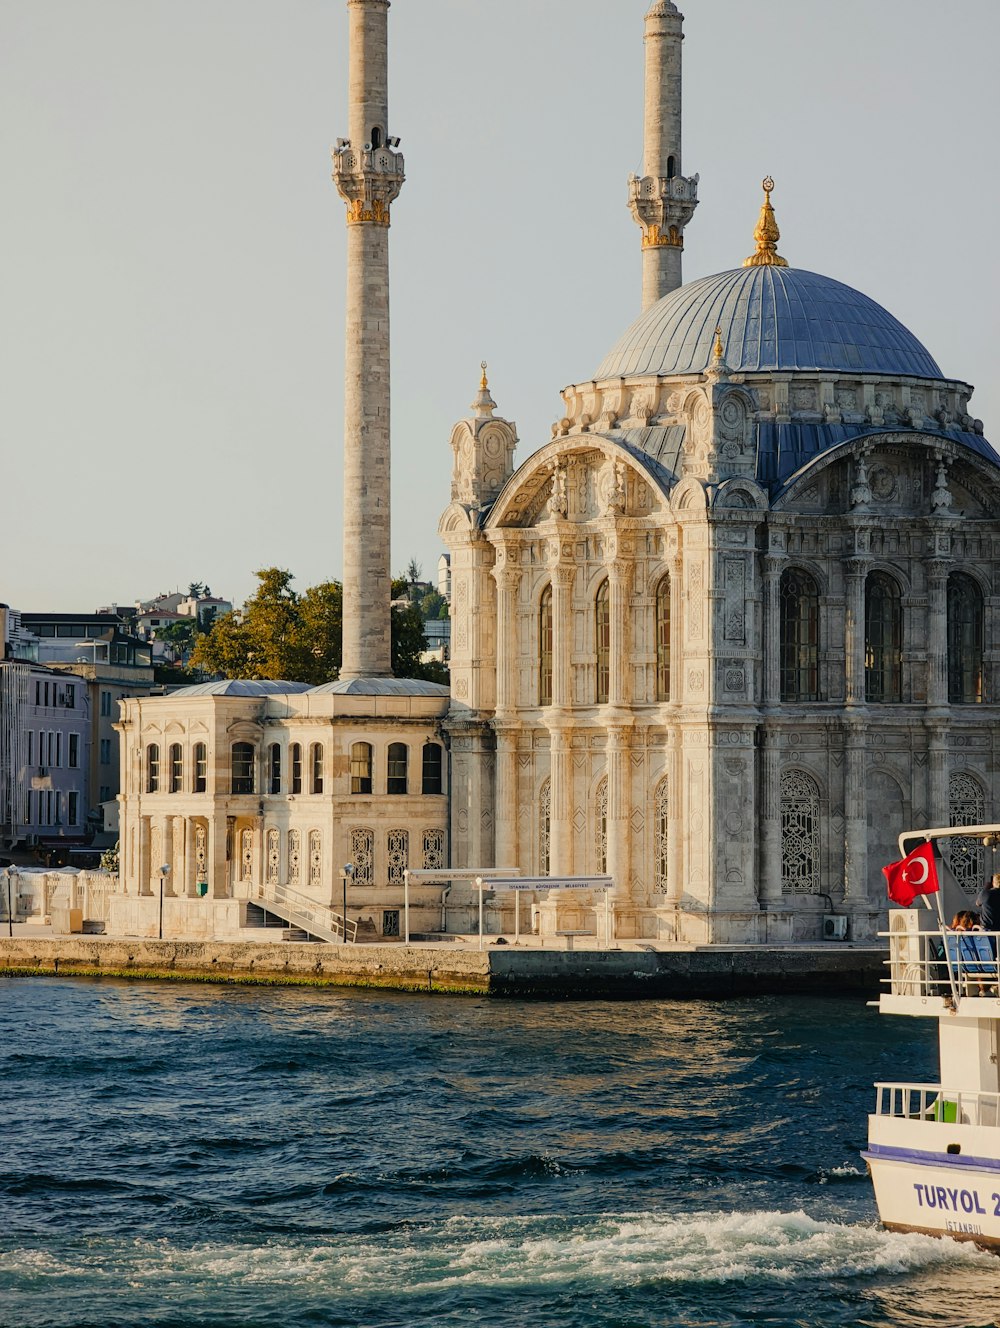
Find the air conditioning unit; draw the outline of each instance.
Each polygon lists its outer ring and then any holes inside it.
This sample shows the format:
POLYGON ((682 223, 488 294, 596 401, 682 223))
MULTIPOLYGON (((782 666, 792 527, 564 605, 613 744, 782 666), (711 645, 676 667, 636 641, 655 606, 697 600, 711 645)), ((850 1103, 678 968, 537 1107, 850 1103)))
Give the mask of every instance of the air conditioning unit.
POLYGON ((845 940, 847 933, 847 916, 827 914, 822 918, 822 935, 824 940, 845 940))

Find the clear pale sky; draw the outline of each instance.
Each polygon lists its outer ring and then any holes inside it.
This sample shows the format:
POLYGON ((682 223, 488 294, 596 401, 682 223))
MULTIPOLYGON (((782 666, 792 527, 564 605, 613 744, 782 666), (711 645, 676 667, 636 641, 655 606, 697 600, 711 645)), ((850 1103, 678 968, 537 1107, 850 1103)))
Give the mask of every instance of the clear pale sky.
MULTIPOLYGON (((262 565, 291 568, 300 587, 340 574, 345 211, 330 180, 329 148, 346 130, 346 7, 342 0, 0 0, 0 247, 0 331, 3 527, 0 598, 24 610, 86 610, 208 580, 215 592, 242 602, 262 565)), ((519 424, 519 462, 548 440, 566 383, 585 380, 640 309, 639 234, 626 209, 626 175, 641 164, 642 0, 395 0, 390 13, 390 126, 405 152, 407 182, 392 212, 393 568, 415 556, 429 576, 441 551, 435 525, 449 498, 451 424, 469 411, 484 357, 500 412, 519 424)), ((684 172, 701 174, 700 206, 686 234, 686 279, 738 266, 751 249, 763 175, 773 174, 782 252, 792 264, 847 281, 884 305, 924 342, 946 374, 977 385, 971 409, 1000 444, 1000 263, 997 256, 1000 5, 994 0, 681 0, 686 11, 684 172)))

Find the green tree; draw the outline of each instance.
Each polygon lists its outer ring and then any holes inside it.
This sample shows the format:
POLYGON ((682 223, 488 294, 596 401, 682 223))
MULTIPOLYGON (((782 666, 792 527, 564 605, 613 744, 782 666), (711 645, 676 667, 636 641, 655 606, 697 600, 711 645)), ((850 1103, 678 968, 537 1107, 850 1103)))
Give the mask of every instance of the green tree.
MULTIPOLYGON (((197 636, 190 667, 229 678, 272 679, 320 684, 338 677, 342 656, 342 586, 336 581, 323 582, 299 596, 291 586, 293 575, 284 569, 268 568, 255 572, 259 585, 242 609, 217 618, 208 632, 197 636)), ((422 663, 419 656, 427 648, 419 605, 407 604, 391 610, 392 649, 391 662, 395 676, 447 682, 447 672, 440 665, 422 663)))

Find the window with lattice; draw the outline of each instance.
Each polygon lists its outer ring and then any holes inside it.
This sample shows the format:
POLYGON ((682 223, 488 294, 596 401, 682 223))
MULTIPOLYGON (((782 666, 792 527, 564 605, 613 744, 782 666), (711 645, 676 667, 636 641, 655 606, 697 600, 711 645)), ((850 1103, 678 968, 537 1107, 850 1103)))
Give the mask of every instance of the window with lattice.
POLYGON ((782 574, 780 584, 779 643, 781 700, 786 701, 810 701, 818 699, 819 625, 819 596, 817 584, 812 576, 799 569, 789 569, 782 574))
POLYGON ((403 829, 388 830, 386 839, 388 878, 390 884, 403 884, 404 872, 408 866, 408 858, 409 836, 408 831, 403 829))
POLYGON ((437 870, 444 867, 444 857, 445 841, 443 829, 430 829, 424 831, 422 837, 422 864, 424 870, 437 870))
POLYGON ((885 573, 878 571, 870 573, 866 581, 865 604, 865 678, 866 698, 867 702, 884 703, 900 702, 902 698, 902 607, 899 587, 895 580, 885 573))
POLYGON ((354 883, 358 886, 372 886, 374 882, 374 831, 368 828, 357 828, 350 831, 350 857, 354 867, 354 883))
POLYGON ((553 648, 553 627, 552 594, 551 586, 547 586, 543 591, 539 602, 538 619, 539 643, 539 705, 544 707, 552 704, 553 648))
POLYGON ((656 591, 655 610, 656 682, 656 699, 661 702, 670 700, 670 586, 669 577, 664 576, 659 583, 656 591))
POLYGON ((606 776, 601 781, 598 787, 595 802, 596 856, 598 874, 605 874, 607 870, 608 793, 608 784, 606 776))
POLYGON ((819 790, 814 780, 803 772, 793 771, 782 775, 780 787, 781 842, 781 867, 782 889, 784 893, 817 893, 819 889, 820 859, 819 820, 819 790))
MULTIPOLYGON (((948 863, 959 884, 966 893, 974 895, 984 882, 986 868, 985 849, 977 838, 963 836, 942 841, 948 857, 948 863)), ((967 772, 955 772, 949 778, 949 827, 983 824, 985 818, 985 793, 978 781, 967 772)))
POLYGON ((254 856, 253 851, 253 833, 251 829, 246 828, 241 831, 240 838, 240 870, 241 880, 252 881, 254 856))
POLYGON ((610 679, 610 637, 611 633, 610 596, 609 582, 606 578, 601 584, 596 595, 595 606, 596 672, 596 702, 600 704, 608 702, 610 679))
POLYGON ((659 893, 666 893, 668 881, 669 814, 668 783, 664 777, 657 785, 654 796, 654 866, 655 890, 659 893))
POLYGON ((280 845, 279 832, 275 827, 267 830, 266 843, 267 879, 270 884, 277 884, 280 878, 280 845))
POLYGON ((288 851, 288 878, 290 883, 297 884, 300 880, 301 840, 300 831, 292 829, 288 831, 287 843, 288 851))
POLYGON ((539 797, 539 875, 549 875, 550 869, 551 796, 551 782, 547 779, 542 786, 539 797))
POLYGON ((321 831, 313 829, 309 834, 309 857, 310 885, 316 887, 321 886, 323 874, 321 831))

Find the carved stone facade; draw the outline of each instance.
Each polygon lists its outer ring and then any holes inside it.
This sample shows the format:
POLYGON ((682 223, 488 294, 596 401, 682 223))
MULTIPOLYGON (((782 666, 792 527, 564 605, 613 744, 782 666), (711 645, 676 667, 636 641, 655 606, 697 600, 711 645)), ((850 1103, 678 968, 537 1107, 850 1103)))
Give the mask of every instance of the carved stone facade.
MULTIPOLYGON (((567 414, 552 439, 519 468, 487 513, 447 509, 440 530, 451 551, 453 584, 452 753, 455 787, 466 791, 452 818, 453 863, 462 866, 502 861, 532 873, 613 873, 618 935, 717 942, 818 938, 825 910, 848 913, 854 938, 871 938, 884 921, 883 864, 896 856, 895 835, 910 825, 960 823, 995 804, 1000 708, 1000 467, 967 414, 968 385, 938 381, 924 398, 953 404, 930 430, 922 407, 908 427, 873 428, 869 413, 854 437, 831 429, 813 456, 786 479, 765 483, 753 458, 776 405, 774 377, 736 373, 719 356, 702 374, 668 382, 589 383, 566 389, 567 414), (605 409, 603 393, 614 395, 617 415, 605 409)), ((919 385, 902 380, 852 381, 787 373, 782 400, 792 420, 793 402, 874 401, 912 404, 919 385)), ((959 878, 971 889, 985 868, 970 850, 955 860, 959 878)), ((566 926, 565 915, 542 908, 541 926, 566 926)))
MULTIPOLYGON (((350 862, 355 870, 348 894, 348 915, 371 935, 382 936, 385 913, 398 913, 403 899, 402 870, 442 864, 447 854, 448 801, 447 762, 440 725, 448 704, 447 689, 425 683, 355 681, 311 689, 299 684, 237 682, 204 684, 166 696, 125 700, 122 720, 121 887, 126 896, 156 895, 163 865, 164 894, 187 904, 171 906, 170 918, 183 913, 183 935, 231 934, 246 926, 247 904, 267 905, 277 894, 342 910, 342 866, 350 862), (393 792, 388 792, 391 745, 393 792)), ((440 888, 411 889, 412 930, 439 930, 440 888)))

